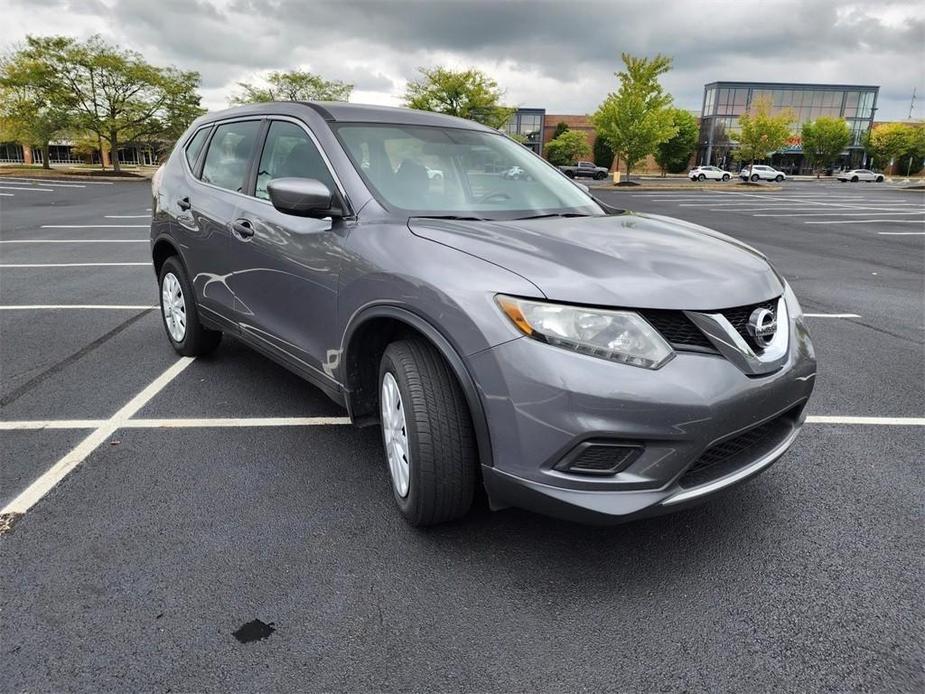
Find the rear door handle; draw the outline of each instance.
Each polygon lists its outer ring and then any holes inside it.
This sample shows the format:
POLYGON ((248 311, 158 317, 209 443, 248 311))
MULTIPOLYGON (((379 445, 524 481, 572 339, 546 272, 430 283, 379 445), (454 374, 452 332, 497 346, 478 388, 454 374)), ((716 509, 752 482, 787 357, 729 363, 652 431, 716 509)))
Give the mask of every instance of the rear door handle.
POLYGON ((190 197, 185 197, 177 201, 177 205, 182 211, 186 211, 191 208, 191 204, 189 198, 190 197))
POLYGON ((233 231, 238 238, 242 240, 246 240, 254 236, 254 230, 249 220, 243 218, 239 218, 234 221, 231 226, 233 231))

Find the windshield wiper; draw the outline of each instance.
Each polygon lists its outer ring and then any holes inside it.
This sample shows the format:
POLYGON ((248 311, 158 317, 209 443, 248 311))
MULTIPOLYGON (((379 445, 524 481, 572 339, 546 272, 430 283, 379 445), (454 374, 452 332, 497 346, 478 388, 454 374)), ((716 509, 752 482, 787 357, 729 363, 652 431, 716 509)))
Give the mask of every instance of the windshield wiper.
POLYGON ((478 221, 490 221, 488 219, 474 216, 458 215, 447 214, 449 215, 415 215, 410 217, 410 219, 426 219, 449 220, 478 221))
POLYGON ((548 214, 543 214, 516 218, 516 220, 524 220, 548 218, 560 217, 561 218, 588 217, 593 215, 581 213, 550 213, 548 214))

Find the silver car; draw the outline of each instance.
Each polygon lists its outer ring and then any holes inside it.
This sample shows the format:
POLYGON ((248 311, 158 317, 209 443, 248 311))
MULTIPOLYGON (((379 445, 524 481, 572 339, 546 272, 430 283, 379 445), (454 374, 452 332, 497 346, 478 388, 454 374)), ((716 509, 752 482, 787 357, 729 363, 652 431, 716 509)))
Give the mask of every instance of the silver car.
POLYGON ((762 180, 781 182, 785 180, 786 176, 783 172, 766 165, 754 165, 752 166, 743 168, 740 172, 739 176, 744 180, 748 180, 755 182, 762 180))
POLYGON ((469 121, 424 112, 349 104, 276 103, 245 106, 204 116, 191 126, 155 179, 151 241, 166 337, 180 355, 202 355, 218 348, 223 335, 239 339, 320 389, 348 412, 355 425, 380 427, 384 450, 383 463, 397 507, 412 525, 428 525, 457 518, 469 510, 477 484, 484 486, 492 509, 516 506, 587 522, 614 522, 683 508, 760 473, 786 452, 799 432, 817 372, 814 351, 798 301, 790 287, 759 251, 720 233, 678 219, 611 209, 535 154, 495 131, 469 121), (524 176, 503 175, 517 167, 524 176))

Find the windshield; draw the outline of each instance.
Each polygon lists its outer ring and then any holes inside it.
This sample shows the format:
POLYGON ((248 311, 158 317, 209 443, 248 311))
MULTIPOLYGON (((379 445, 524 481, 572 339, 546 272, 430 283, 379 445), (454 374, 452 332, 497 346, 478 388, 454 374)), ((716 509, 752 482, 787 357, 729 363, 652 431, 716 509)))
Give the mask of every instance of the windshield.
POLYGON ((590 196, 524 147, 500 134, 451 128, 377 124, 339 124, 335 129, 358 169, 381 201, 412 216, 442 216, 475 217, 482 219, 510 219, 553 214, 580 215, 604 215, 604 211, 590 196))

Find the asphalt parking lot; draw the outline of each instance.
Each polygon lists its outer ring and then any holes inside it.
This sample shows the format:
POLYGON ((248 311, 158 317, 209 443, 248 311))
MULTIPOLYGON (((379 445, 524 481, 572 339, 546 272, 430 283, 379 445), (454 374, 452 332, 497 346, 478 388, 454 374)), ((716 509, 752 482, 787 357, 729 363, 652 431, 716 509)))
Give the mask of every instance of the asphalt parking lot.
POLYGON ((10 525, 1 536, 0 679, 10 691, 53 690, 250 691, 254 690, 447 691, 923 691, 923 454, 925 450, 925 278, 925 195, 874 184, 786 183, 780 192, 702 191, 596 191, 610 205, 683 218, 732 235, 763 250, 792 284, 809 318, 820 366, 809 422, 791 452, 765 474, 694 510, 610 528, 587 528, 512 510, 492 513, 482 506, 464 521, 421 532, 407 527, 394 508, 377 430, 349 427, 343 412, 310 386, 229 339, 209 358, 178 359, 163 334, 147 240, 148 184, 0 179, 0 437, 0 504, 10 525), (264 639, 242 643, 233 634, 254 619, 275 629, 264 639))

